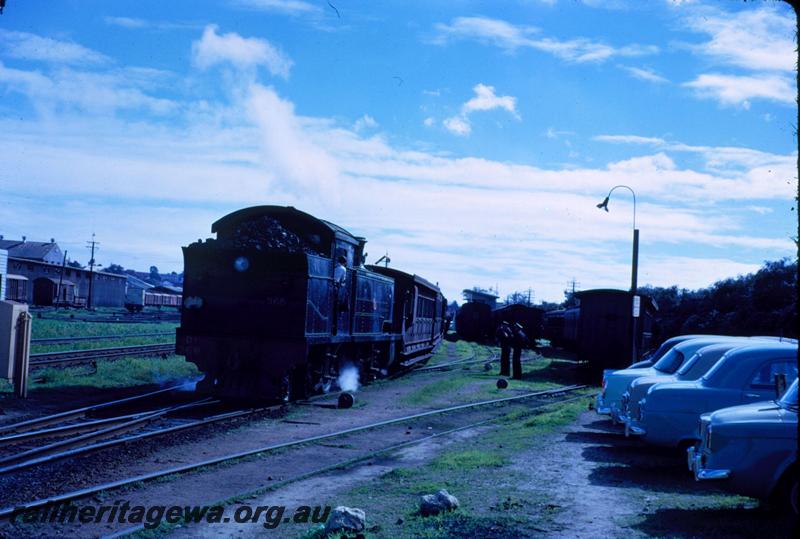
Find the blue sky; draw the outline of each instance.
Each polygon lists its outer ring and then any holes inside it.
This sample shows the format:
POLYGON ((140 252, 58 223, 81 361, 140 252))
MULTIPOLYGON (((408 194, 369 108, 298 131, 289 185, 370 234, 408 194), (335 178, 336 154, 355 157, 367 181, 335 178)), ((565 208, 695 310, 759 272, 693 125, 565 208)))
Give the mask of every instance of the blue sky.
POLYGON ((489 2, 451 1, 252 0, 107 2, 84 0, 56 2, 8 0, 0 25, 0 232, 7 238, 56 239, 72 258, 87 263, 86 241, 94 231, 101 246, 97 261, 145 270, 152 264, 165 271, 182 269, 181 246, 210 235, 210 223, 234 209, 257 204, 289 204, 367 237, 371 261, 388 251, 393 265, 439 282, 449 297, 460 301, 461 288, 498 285, 501 296, 531 287, 537 300, 560 301, 568 281, 575 278, 582 288, 629 286, 632 206, 628 191, 615 190, 607 214, 595 208, 613 185, 628 184, 637 194, 637 225, 641 232, 639 284, 694 288, 757 269, 764 261, 795 255, 797 177, 795 13, 782 2, 526 0, 489 2))

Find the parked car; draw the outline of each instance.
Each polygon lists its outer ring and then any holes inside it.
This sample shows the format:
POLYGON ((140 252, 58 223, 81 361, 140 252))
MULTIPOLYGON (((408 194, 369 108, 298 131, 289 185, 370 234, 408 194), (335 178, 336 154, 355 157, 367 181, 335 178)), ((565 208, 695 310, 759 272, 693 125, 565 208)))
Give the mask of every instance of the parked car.
POLYGON ((678 344, 687 340, 699 338, 717 337, 713 335, 697 334, 691 334, 689 335, 681 335, 670 338, 666 340, 652 353, 647 353, 643 356, 641 361, 631 364, 628 368, 642 368, 651 367, 673 347, 678 344))
POLYGON ((648 391, 644 399, 640 401, 640 420, 630 422, 630 433, 641 436, 645 442, 657 445, 682 447, 694 444, 699 438, 698 421, 701 414, 732 406, 774 399, 775 375, 784 374, 788 383, 797 379, 797 344, 763 342, 731 349, 699 380, 655 384, 648 391))
POLYGON ((787 392, 778 401, 764 402, 726 408, 701 416, 699 428, 701 439, 695 446, 688 449, 687 455, 689 468, 697 481, 717 481, 727 489, 739 494, 775 501, 798 515, 798 382, 796 379, 787 392))
POLYGON ((637 378, 645 376, 652 376, 662 374, 667 375, 675 373, 685 361, 689 359, 696 351, 705 346, 740 338, 727 336, 711 336, 691 339, 675 345, 658 360, 652 367, 640 368, 630 368, 613 371, 605 371, 603 378, 602 389, 596 400, 596 410, 598 414, 609 415, 615 423, 620 421, 619 415, 622 396, 630 383, 637 378))
MULTIPOLYGON (((619 417, 620 421, 624 423, 626 437, 630 434, 631 419, 639 420, 639 401, 644 398, 649 388, 658 383, 678 381, 688 381, 697 380, 707 372, 725 353, 733 348, 745 345, 752 341, 744 341, 733 340, 718 344, 709 345, 699 349, 673 374, 660 373, 655 376, 640 377, 632 381, 622 396, 619 417)), ((682 345, 678 344, 675 349, 681 351, 682 345)))

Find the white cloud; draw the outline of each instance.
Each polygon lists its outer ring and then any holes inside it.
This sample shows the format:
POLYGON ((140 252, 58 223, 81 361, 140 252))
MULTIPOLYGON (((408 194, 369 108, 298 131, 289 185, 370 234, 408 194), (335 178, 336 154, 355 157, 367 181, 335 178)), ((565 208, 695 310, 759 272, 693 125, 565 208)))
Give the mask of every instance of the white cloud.
POLYGON ((357 120, 354 124, 354 131, 360 131, 369 128, 375 128, 378 126, 378 122, 374 118, 367 114, 365 114, 357 120))
POLYGON ((320 8, 308 2, 300 0, 234 0, 232 3, 239 6, 257 10, 281 12, 294 15, 301 14, 311 13, 320 11, 320 8))
POLYGON ((452 133, 456 135, 463 136, 470 134, 471 130, 471 126, 468 120, 460 116, 455 116, 443 120, 443 125, 452 133))
POLYGON ((534 27, 524 26, 517 26, 501 20, 482 17, 458 17, 449 24, 440 23, 435 25, 438 32, 435 43, 443 43, 452 38, 460 38, 475 39, 482 42, 510 50, 525 46, 531 46, 532 41, 529 36, 540 31, 534 27))
POLYGON ((655 137, 645 137, 633 135, 600 135, 592 137, 594 140, 613 143, 636 144, 659 145, 664 144, 665 140, 655 137))
POLYGON ((443 124, 448 130, 457 135, 463 136, 468 135, 471 131, 471 126, 469 116, 476 111, 488 111, 496 109, 502 109, 512 114, 517 119, 521 119, 516 109, 516 98, 512 96, 496 96, 494 87, 480 83, 472 88, 476 95, 462 105, 459 115, 444 120, 443 124))
POLYGON ((727 258, 718 258, 710 257, 706 258, 673 256, 668 258, 664 257, 656 257, 649 261, 647 268, 639 273, 639 282, 659 286, 670 286, 679 282, 681 288, 696 289, 707 287, 720 279, 757 272, 760 268, 760 264, 738 262, 727 258))
POLYGON ((700 75, 695 79, 682 85, 696 91, 699 96, 716 99, 723 105, 739 105, 745 108, 750 108, 750 99, 761 99, 791 105, 795 103, 797 92, 794 79, 781 75, 764 75, 742 76, 709 73, 700 75))
POLYGON ((153 29, 161 31, 190 29, 195 30, 204 28, 203 25, 196 23, 165 21, 155 20, 149 20, 138 18, 111 16, 106 16, 103 19, 106 24, 132 30, 153 29))
POLYGON ((156 79, 163 75, 156 70, 139 70, 135 68, 115 70, 104 73, 78 71, 67 68, 62 68, 46 75, 36 71, 27 71, 5 67, 0 61, 0 83, 11 90, 25 95, 39 112, 48 114, 62 107, 71 110, 79 110, 89 114, 100 114, 113 112, 119 110, 145 110, 158 114, 165 114, 173 111, 176 107, 175 103, 167 99, 154 97, 146 93, 147 88, 157 84, 156 79))
POLYGON ((635 78, 649 82, 660 84, 667 83, 670 81, 664 77, 659 75, 649 68, 641 68, 629 66, 618 66, 622 69, 628 72, 635 78))
POLYGON ((319 197, 334 201, 339 192, 338 188, 340 175, 339 164, 326 145, 318 144, 306 134, 308 127, 294 112, 293 103, 283 99, 272 89, 253 84, 247 103, 248 116, 259 126, 263 156, 263 162, 268 164, 274 176, 274 185, 290 193, 304 192, 310 197, 319 197))
POLYGON ((107 16, 102 19, 108 24, 130 29, 137 29, 146 28, 150 26, 149 22, 143 19, 126 17, 107 16))
POLYGON ((25 32, 11 31, 0 29, 0 47, 4 56, 11 58, 60 64, 101 64, 111 61, 108 57, 100 53, 73 42, 61 41, 25 32))
POLYGON ((435 121, 433 117, 426 117, 423 122, 423 124, 427 127, 431 127, 434 125, 435 121))
POLYGON ((722 64, 753 70, 782 71, 788 73, 794 73, 796 66, 795 39, 796 21, 791 9, 787 4, 787 9, 781 10, 770 7, 749 8, 730 14, 717 12, 713 14, 703 10, 686 19, 692 30, 710 35, 711 39, 707 42, 693 47, 694 51, 716 60, 722 64))
MULTIPOLYGON (((550 139, 557 139, 564 136, 569 136, 576 134, 572 131, 564 130, 557 130, 550 126, 545 132, 545 136, 550 139)), ((569 141, 565 141, 566 145, 570 145, 569 141)))
POLYGON ((290 58, 266 40, 257 38, 245 38, 236 33, 217 34, 218 26, 210 25, 205 28, 201 39, 193 43, 193 59, 196 65, 202 69, 206 69, 220 63, 228 62, 241 69, 254 68, 258 66, 266 67, 273 74, 287 79, 293 62, 290 58))
POLYGON ((473 89, 476 95, 468 101, 462 107, 463 114, 469 114, 475 111, 488 111, 498 108, 506 110, 517 118, 519 118, 516 108, 516 98, 511 96, 496 96, 494 87, 478 83, 473 89))
POLYGON ((601 62, 615 56, 630 57, 654 54, 660 50, 656 46, 635 44, 616 47, 584 38, 561 40, 550 37, 538 37, 538 29, 527 26, 517 26, 502 20, 480 17, 458 17, 449 24, 437 24, 435 27, 438 33, 432 42, 436 44, 444 44, 453 39, 472 39, 510 51, 520 48, 529 48, 546 52, 565 60, 576 63, 591 62, 601 62))
MULTIPOLYGON (((699 155, 704 161, 706 170, 724 176, 726 182, 747 172, 766 171, 771 175, 775 173, 776 177, 784 175, 792 178, 790 170, 796 158, 796 154, 780 155, 742 147, 725 147, 690 145, 679 142, 669 141, 656 137, 646 137, 635 135, 597 135, 591 139, 602 142, 624 144, 647 145, 655 147, 663 152, 693 153, 699 155)), ((731 193, 719 193, 720 198, 737 198, 731 193)), ((752 189, 748 189, 748 193, 757 197, 764 196, 766 192, 756 195, 752 189)), ((778 191, 788 196, 783 188, 776 186, 778 191)), ((749 185, 754 187, 755 182, 749 185)))

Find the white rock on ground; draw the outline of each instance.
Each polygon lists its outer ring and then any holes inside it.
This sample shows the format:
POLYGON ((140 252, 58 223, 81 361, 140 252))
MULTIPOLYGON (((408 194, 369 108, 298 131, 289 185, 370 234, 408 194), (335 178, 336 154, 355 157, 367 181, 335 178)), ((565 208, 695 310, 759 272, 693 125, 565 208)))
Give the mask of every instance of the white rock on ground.
POLYGON ((362 509, 356 508, 351 508, 344 506, 337 506, 331 513, 326 523, 325 529, 326 533, 331 533, 339 531, 345 531, 364 532, 366 525, 366 520, 365 513, 362 509))
POLYGON ((440 489, 436 494, 431 494, 423 495, 420 500, 420 513, 424 516, 435 515, 445 511, 453 510, 459 507, 459 502, 457 498, 444 489, 440 489))

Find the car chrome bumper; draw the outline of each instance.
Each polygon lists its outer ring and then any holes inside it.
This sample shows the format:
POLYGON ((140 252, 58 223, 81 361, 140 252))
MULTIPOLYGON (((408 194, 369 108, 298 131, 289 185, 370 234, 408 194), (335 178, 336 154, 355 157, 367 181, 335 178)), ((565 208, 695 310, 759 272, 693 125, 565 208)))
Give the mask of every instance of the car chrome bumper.
POLYGON ((598 394, 596 398, 596 402, 595 409, 596 413, 600 415, 611 415, 612 411, 610 407, 605 404, 602 394, 598 394))
POLYGON ((724 469, 709 469, 704 467, 703 463, 702 454, 696 451, 695 447, 691 447, 687 449, 687 462, 689 469, 694 475, 696 481, 711 480, 720 480, 730 478, 731 471, 724 469))
POLYGON ((625 422, 625 437, 636 436, 644 436, 647 430, 638 425, 634 425, 632 420, 629 417, 625 422))

